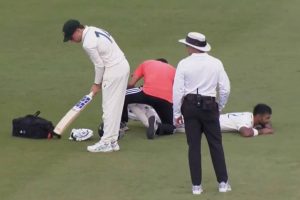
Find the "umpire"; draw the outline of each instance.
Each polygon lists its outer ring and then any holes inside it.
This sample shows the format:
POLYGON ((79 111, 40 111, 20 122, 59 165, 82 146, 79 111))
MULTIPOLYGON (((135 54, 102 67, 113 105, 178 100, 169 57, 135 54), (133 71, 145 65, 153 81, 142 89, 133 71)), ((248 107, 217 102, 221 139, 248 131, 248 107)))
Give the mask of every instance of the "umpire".
POLYGON ((190 172, 193 186, 192 189, 193 194, 201 194, 203 190, 201 184, 202 175, 201 160, 201 138, 203 131, 207 139, 213 164, 219 187, 219 192, 226 192, 232 190, 228 182, 228 178, 222 142, 219 119, 219 113, 226 104, 230 91, 230 83, 221 61, 207 54, 211 48, 203 34, 195 32, 189 32, 185 39, 178 40, 179 42, 185 44, 188 52, 189 56, 181 60, 177 67, 173 88, 173 107, 174 117, 177 124, 182 124, 184 119, 187 141, 189 148, 188 153, 190 172), (219 96, 219 105, 215 100, 218 92, 219 96))

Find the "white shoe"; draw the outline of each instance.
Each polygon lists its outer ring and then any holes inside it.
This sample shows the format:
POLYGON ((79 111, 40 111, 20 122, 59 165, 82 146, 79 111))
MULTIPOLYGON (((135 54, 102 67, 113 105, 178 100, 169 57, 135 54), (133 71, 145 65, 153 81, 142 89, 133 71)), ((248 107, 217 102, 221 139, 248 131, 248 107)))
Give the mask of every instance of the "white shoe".
POLYGON ((87 150, 90 152, 112 152, 113 150, 113 149, 110 142, 104 142, 100 140, 100 141, 96 143, 93 145, 87 147, 87 150))
POLYGON ((180 133, 185 133, 185 129, 184 124, 179 124, 181 125, 176 125, 176 127, 175 132, 180 133))
POLYGON ((88 139, 92 137, 93 135, 93 131, 89 129, 85 129, 84 128, 80 129, 72 129, 69 139, 70 140, 79 141, 83 141, 88 139))
POLYGON ((231 191, 231 187, 228 182, 224 183, 226 182, 223 182, 219 183, 219 192, 222 192, 223 193, 231 191))
POLYGON ((200 195, 203 191, 202 186, 200 185, 193 185, 192 187, 192 191, 193 195, 200 195))
POLYGON ((119 146, 117 141, 112 141, 111 143, 111 147, 113 151, 119 151, 120 150, 120 146, 119 146))

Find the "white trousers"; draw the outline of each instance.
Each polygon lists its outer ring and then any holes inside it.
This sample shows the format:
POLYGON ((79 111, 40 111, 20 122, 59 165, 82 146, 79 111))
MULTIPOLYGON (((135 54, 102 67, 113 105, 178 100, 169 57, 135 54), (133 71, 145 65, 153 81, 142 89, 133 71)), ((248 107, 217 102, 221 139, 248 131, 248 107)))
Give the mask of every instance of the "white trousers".
POLYGON ((103 114, 102 118, 104 125, 104 134, 101 138, 101 141, 106 142, 116 141, 118 138, 120 126, 122 112, 125 98, 126 91, 130 69, 129 64, 125 58, 124 61, 118 64, 111 67, 106 68, 103 75, 102 88, 102 108, 103 114))
MULTIPOLYGON (((160 123, 161 123, 161 121, 158 115, 154 109, 151 106, 143 104, 139 104, 135 103, 137 104, 129 104, 128 107, 128 115, 129 119, 139 121, 141 121, 145 127, 149 127, 148 122, 148 118, 151 116, 155 116, 156 121, 160 123)), ((184 124, 180 125, 177 125, 176 128, 176 132, 183 133, 185 132, 184 124)), ((174 123, 175 125, 175 122, 174 123)))
POLYGON ((128 107, 128 115, 129 119, 140 121, 142 122, 144 126, 148 128, 149 126, 148 122, 148 118, 152 116, 155 116, 156 121, 160 123, 161 123, 161 121, 158 115, 154 109, 150 106, 145 104, 140 104, 134 103, 136 104, 129 104, 128 107))

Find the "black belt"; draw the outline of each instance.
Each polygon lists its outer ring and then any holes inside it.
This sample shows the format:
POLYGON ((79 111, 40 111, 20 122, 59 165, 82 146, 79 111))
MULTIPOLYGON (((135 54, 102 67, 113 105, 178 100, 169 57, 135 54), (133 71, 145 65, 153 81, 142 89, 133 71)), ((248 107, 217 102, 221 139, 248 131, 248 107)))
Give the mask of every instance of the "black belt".
POLYGON ((186 100, 191 101, 195 101, 200 100, 207 101, 211 100, 209 101, 215 101, 215 97, 209 96, 203 96, 199 94, 188 94, 183 98, 186 100))

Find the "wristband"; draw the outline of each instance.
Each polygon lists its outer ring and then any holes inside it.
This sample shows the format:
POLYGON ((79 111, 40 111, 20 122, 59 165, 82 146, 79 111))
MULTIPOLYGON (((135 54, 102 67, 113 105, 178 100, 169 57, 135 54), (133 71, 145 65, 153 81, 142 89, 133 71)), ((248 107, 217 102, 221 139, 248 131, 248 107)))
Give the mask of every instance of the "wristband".
POLYGON ((254 129, 253 127, 253 137, 258 135, 259 134, 257 129, 254 129))

